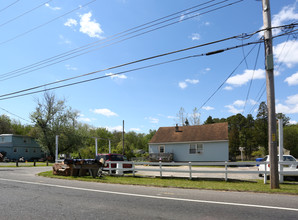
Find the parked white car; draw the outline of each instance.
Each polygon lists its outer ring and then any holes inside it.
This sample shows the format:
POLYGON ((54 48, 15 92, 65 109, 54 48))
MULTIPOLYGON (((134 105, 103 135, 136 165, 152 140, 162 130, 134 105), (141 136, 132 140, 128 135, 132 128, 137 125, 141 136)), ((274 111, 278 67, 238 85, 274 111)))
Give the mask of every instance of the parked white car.
MULTIPOLYGON (((283 155, 283 161, 287 164, 283 164, 283 171, 287 172, 288 171, 294 171, 294 173, 292 173, 289 175, 284 175, 287 176, 298 176, 298 162, 295 157, 294 157, 291 155, 283 155)), ((266 164, 266 171, 270 171, 270 167, 269 160, 270 162, 269 155, 268 155, 263 158, 262 162, 266 161, 269 164, 266 164)), ((260 164, 258 168, 259 171, 265 171, 265 164, 260 164)), ((264 175, 263 174, 259 174, 260 177, 264 175)), ((279 161, 279 157, 278 155, 278 159, 279 161)))

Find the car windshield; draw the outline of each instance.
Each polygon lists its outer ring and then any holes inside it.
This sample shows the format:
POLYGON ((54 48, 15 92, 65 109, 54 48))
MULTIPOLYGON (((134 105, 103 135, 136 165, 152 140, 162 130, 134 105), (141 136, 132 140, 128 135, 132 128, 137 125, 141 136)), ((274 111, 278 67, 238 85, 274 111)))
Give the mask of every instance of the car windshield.
POLYGON ((123 161, 123 156, 121 155, 110 155, 110 160, 113 161, 123 161))

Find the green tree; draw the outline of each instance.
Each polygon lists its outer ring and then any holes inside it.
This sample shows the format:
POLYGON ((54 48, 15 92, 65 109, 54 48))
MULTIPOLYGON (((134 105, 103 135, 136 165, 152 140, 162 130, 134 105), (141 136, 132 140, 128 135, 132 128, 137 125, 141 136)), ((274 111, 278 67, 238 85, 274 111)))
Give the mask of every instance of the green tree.
POLYGON ((290 150, 291 155, 292 155, 297 158, 298 158, 298 124, 294 125, 292 125, 286 126, 284 128, 284 148, 287 148, 285 149, 290 150))
POLYGON ((229 148, 230 158, 233 160, 235 160, 237 155, 241 154, 240 153, 239 148, 241 145, 240 133, 245 126, 246 124, 246 118, 241 114, 236 114, 238 115, 231 116, 228 118, 227 119, 229 126, 229 148))
POLYGON ((258 113, 255 122, 255 134, 254 134, 256 142, 257 142, 258 146, 264 147, 265 149, 266 154, 268 154, 268 111, 267 106, 265 102, 261 102, 259 106, 258 113))
POLYGON ((32 121, 36 126, 38 133, 38 141, 45 151, 49 153, 51 157, 55 158, 55 139, 56 135, 59 135, 59 153, 70 153, 76 150, 81 147, 84 141, 84 134, 80 132, 79 125, 77 121, 78 116, 78 112, 74 111, 69 107, 66 106, 64 100, 58 100, 55 95, 47 92, 44 94, 43 101, 37 100, 37 106, 35 110, 30 116, 32 121))
POLYGON ((5 115, 1 115, 0 118, 0 134, 12 134, 13 132, 12 126, 11 125, 11 121, 9 117, 5 115))
POLYGON ((209 116, 204 123, 205 124, 211 124, 215 123, 213 120, 212 116, 209 116))

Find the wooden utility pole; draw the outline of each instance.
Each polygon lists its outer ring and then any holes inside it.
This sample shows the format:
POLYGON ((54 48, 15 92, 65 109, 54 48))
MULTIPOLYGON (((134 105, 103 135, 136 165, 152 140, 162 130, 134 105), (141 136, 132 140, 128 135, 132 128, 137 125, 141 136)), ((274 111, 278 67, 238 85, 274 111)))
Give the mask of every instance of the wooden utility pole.
POLYGON ((275 101, 274 78, 274 69, 273 56, 272 41, 271 18, 270 4, 269 0, 262 0, 263 12, 263 17, 264 29, 266 29, 264 32, 265 54, 266 68, 266 78, 267 96, 268 118, 268 142, 270 162, 270 167, 271 189, 275 189, 279 188, 278 163, 277 152, 276 129, 276 124, 275 101))
POLYGON ((123 149, 122 154, 125 155, 124 144, 124 121, 123 119, 123 124, 122 137, 122 145, 123 149))

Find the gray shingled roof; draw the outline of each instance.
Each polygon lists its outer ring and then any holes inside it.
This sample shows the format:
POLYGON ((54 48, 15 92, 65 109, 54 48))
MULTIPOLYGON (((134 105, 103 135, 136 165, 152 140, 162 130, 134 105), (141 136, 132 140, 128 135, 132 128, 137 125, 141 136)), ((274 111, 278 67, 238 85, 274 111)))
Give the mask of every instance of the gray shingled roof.
POLYGON ((213 141, 228 140, 228 123, 226 122, 224 123, 219 123, 202 125, 190 126, 179 126, 178 128, 179 132, 176 131, 176 127, 160 127, 149 143, 159 143, 176 142, 180 142, 203 141, 213 141))

